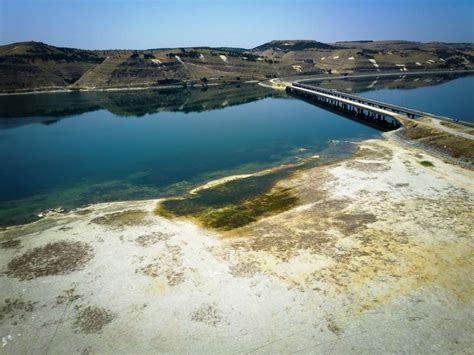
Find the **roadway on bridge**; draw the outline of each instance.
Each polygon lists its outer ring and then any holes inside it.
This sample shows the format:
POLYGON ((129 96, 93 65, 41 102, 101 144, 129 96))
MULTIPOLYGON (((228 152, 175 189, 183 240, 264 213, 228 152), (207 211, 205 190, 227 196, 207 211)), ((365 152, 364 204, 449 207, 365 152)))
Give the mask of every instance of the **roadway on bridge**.
POLYGON ((322 91, 307 89, 308 88, 303 88, 299 86, 290 85, 291 88, 297 90, 324 97, 341 102, 345 103, 349 105, 363 109, 380 114, 391 117, 402 123, 400 119, 401 114, 391 111, 387 110, 352 100, 348 99, 321 92, 322 91))

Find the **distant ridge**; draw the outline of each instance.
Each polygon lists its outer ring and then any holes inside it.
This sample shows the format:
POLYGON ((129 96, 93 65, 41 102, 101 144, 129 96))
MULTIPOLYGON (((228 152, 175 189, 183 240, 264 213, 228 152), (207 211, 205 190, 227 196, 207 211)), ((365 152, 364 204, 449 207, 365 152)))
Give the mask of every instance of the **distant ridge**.
POLYGON ((338 41, 334 43, 371 43, 375 41, 371 40, 353 40, 351 41, 338 41))
POLYGON ((87 50, 55 46, 35 41, 14 43, 0 46, 0 93, 58 90, 84 90, 123 89, 163 87, 179 87, 236 84, 299 75, 342 74, 377 72, 412 72, 440 70, 461 70, 474 69, 474 45, 470 43, 444 43, 438 42, 424 43, 400 40, 374 41, 370 40, 346 41, 329 44, 313 40, 274 40, 251 49, 228 47, 214 47, 200 46, 184 48, 164 48, 140 50, 122 49, 87 50))
POLYGON ((313 40, 273 40, 257 47, 253 48, 254 51, 264 51, 269 49, 287 51, 296 51, 308 49, 334 49, 338 47, 327 44, 313 40))

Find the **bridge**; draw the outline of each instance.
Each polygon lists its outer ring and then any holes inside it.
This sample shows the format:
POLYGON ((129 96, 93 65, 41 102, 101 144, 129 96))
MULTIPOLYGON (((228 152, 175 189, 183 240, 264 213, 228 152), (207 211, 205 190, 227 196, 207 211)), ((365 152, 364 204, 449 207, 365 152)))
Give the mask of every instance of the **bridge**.
POLYGON ((401 127, 404 116, 405 117, 413 119, 425 116, 431 117, 442 120, 453 121, 452 119, 413 109, 372 99, 365 98, 357 95, 349 94, 329 89, 294 82, 286 87, 286 92, 328 110, 369 125, 385 131, 392 130, 401 127))

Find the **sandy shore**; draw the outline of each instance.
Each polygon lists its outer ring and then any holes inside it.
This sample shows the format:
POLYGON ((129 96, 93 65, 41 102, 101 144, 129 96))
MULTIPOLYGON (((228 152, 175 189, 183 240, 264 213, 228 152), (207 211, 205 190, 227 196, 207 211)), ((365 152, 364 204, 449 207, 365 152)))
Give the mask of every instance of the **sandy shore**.
POLYGON ((211 181, 190 191, 190 194, 195 194, 200 191, 214 187, 225 183, 228 182, 252 176, 252 174, 241 174, 239 175, 235 175, 229 176, 211 181))
POLYGON ((271 353, 280 352, 323 353, 472 353, 474 344, 473 289, 474 172, 447 163, 418 149, 389 139, 362 142, 356 158, 307 170, 278 184, 292 189, 299 197, 298 206, 286 212, 269 217, 240 229, 224 233, 205 230, 186 220, 169 220, 153 214, 157 200, 100 204, 65 214, 50 216, 32 224, 10 228, 0 234, 0 334, 3 353, 184 353, 271 353), (422 166, 421 161, 429 161, 433 166, 422 166))

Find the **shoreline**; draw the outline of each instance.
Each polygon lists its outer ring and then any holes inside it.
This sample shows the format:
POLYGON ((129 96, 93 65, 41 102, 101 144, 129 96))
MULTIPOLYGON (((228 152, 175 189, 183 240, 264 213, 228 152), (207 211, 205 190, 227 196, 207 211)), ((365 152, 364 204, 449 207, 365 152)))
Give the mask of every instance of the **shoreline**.
POLYGON ((301 171, 277 183, 280 188, 291 189, 299 198, 298 205, 284 212, 270 215, 229 234, 204 229, 185 219, 169 220, 152 213, 159 200, 112 202, 93 205, 0 232, 1 301, 7 298, 17 306, 4 308, 6 315, 0 329, 6 342, 5 349, 15 353, 31 349, 61 353, 71 349, 98 352, 189 352, 227 352, 248 351, 257 348, 270 352, 283 349, 303 350, 317 346, 318 351, 365 352, 380 346, 380 339, 385 339, 384 351, 430 352, 433 338, 421 336, 430 328, 440 353, 466 348, 472 341, 472 323, 469 318, 474 298, 468 287, 473 275, 469 257, 473 251, 470 235, 473 227, 471 206, 474 200, 474 172, 449 164, 425 151, 385 137, 362 141, 356 154, 350 158, 301 171), (49 248, 60 246, 51 259, 49 248), (421 161, 432 161, 432 167, 422 166, 421 161), (29 257, 41 264, 28 263, 29 257))
MULTIPOLYGON (((40 94, 61 93, 65 93, 98 92, 104 92, 127 91, 138 91, 155 90, 178 89, 184 89, 185 87, 182 83, 178 85, 147 86, 139 87, 126 87, 104 88, 71 89, 66 88, 62 89, 46 90, 39 90, 15 92, 0 92, 0 96, 8 96, 23 95, 40 94)), ((208 83, 206 87, 222 86, 240 84, 257 84, 259 81, 250 80, 248 81, 240 81, 220 83, 208 83)), ((197 89, 204 87, 200 84, 198 85, 185 86, 186 88, 197 89)))
MULTIPOLYGON (((363 140, 349 143, 356 145, 356 151, 347 157, 327 161, 315 167, 306 168, 301 165, 307 162, 321 160, 320 154, 312 155, 297 162, 291 163, 280 164, 261 170, 250 173, 225 176, 205 182, 178 196, 162 197, 151 199, 129 200, 122 200, 107 202, 98 202, 66 210, 62 207, 51 208, 41 212, 42 216, 29 222, 19 224, 5 225, 0 227, 0 233, 7 231, 13 228, 27 226, 39 222, 48 217, 57 217, 85 209, 92 208, 97 205, 109 204, 140 203, 155 201, 157 205, 163 201, 177 199, 184 199, 186 195, 194 196, 203 191, 211 189, 243 179, 254 177, 263 176, 287 168, 295 168, 294 174, 301 174, 307 169, 312 169, 324 166, 329 166, 350 161, 356 159, 361 146, 368 142, 380 140, 387 140, 395 142, 407 147, 412 147, 449 163, 467 170, 474 171, 473 163, 467 162, 451 156, 447 153, 435 148, 408 138, 398 134, 406 127, 403 126, 396 130, 383 133, 381 138, 363 140)), ((276 184, 292 178, 290 177, 278 179, 276 184)), ((191 219, 195 223, 199 222, 195 219, 191 219)), ((404 118, 404 125, 406 121, 404 118)))
POLYGON ((352 75, 341 75, 337 74, 333 76, 313 76, 305 78, 299 79, 296 77, 284 77, 280 79, 284 80, 290 80, 298 82, 303 81, 309 81, 332 80, 338 80, 348 78, 357 78, 384 77, 396 76, 425 75, 443 74, 470 73, 474 73, 474 69, 467 69, 463 70, 434 70, 418 71, 396 72, 375 72, 359 73, 352 75))
MULTIPOLYGON (((463 73, 474 73, 474 69, 467 69, 465 70, 444 70, 401 72, 370 72, 362 74, 361 73, 342 75, 326 75, 328 74, 314 76, 310 75, 304 76, 306 75, 277 78, 271 80, 279 79, 283 81, 287 80, 298 81, 338 80, 348 78, 357 78, 383 76, 416 75, 450 74, 463 73)), ((26 95, 35 94, 62 93, 85 92, 103 92, 126 91, 160 90, 169 89, 178 89, 183 88, 183 84, 177 85, 150 86, 138 87, 127 87, 105 88, 70 89, 68 88, 47 89, 43 90, 41 89, 26 91, 0 92, 0 96, 26 95)), ((257 84, 269 88, 273 86, 264 84, 269 80, 249 80, 243 82, 239 81, 224 83, 210 83, 206 86, 218 86, 240 84, 257 84)), ((191 88, 201 88, 200 84, 195 86, 191 86, 191 88)))
MULTIPOLYGON (((69 208, 59 205, 42 210, 35 217, 31 216, 29 221, 22 223, 6 224, 0 225, 0 233, 16 227, 27 226, 41 221, 47 217, 57 217, 85 209, 92 208, 93 206, 107 204, 137 203, 149 201, 163 201, 177 199, 183 199, 187 196, 192 196, 206 190, 215 188, 225 184, 235 182, 242 179, 254 177, 260 177, 288 169, 296 169, 294 170, 304 169, 303 165, 313 162, 317 162, 323 160, 322 165, 331 164, 342 160, 349 159, 357 153, 357 147, 355 152, 347 152, 343 154, 349 154, 349 157, 340 157, 334 156, 329 153, 330 157, 328 161, 323 161, 328 158, 324 153, 325 151, 302 158, 296 156, 296 160, 291 162, 280 162, 272 166, 264 168, 249 173, 228 175, 203 181, 192 188, 179 194, 165 197, 147 198, 135 200, 121 200, 102 202, 96 202, 69 208), (319 154, 323 154, 322 158, 319 154)), ((359 145, 360 141, 352 142, 347 141, 346 143, 355 146, 359 145)), ((332 148, 331 145, 325 149, 330 152, 332 148)), ((334 142, 339 143, 339 141, 334 142)))
MULTIPOLYGON (((321 155, 313 155, 293 163, 280 164, 261 170, 250 173, 225 176, 205 182, 178 196, 162 197, 155 199, 127 200, 123 200, 108 202, 100 202, 65 210, 60 206, 42 211, 43 216, 26 223, 7 225, 0 227, 0 233, 11 228, 26 226, 42 220, 46 217, 59 216, 89 207, 106 203, 136 203, 150 201, 163 201, 173 199, 182 199, 187 195, 194 196, 205 190, 211 189, 246 178, 262 176, 286 168, 296 168, 295 173, 303 173, 306 168, 299 168, 305 162, 316 161, 320 159, 321 155)), ((461 167, 468 170, 474 171, 473 163, 467 162, 454 157, 443 151, 406 137, 399 134, 405 127, 403 126, 396 130, 383 133, 380 139, 385 140, 392 140, 408 147, 413 147, 452 164, 452 165, 461 167)), ((339 158, 325 162, 321 166, 336 164, 340 162, 346 162, 357 158, 357 153, 361 145, 374 139, 352 142, 356 147, 356 151, 349 156, 344 158, 339 158)), ((277 179, 277 185, 279 181, 283 181, 289 178, 277 179)), ((402 117, 402 123, 405 125, 407 120, 402 117)))

